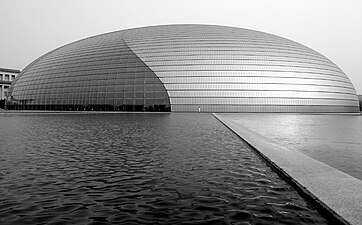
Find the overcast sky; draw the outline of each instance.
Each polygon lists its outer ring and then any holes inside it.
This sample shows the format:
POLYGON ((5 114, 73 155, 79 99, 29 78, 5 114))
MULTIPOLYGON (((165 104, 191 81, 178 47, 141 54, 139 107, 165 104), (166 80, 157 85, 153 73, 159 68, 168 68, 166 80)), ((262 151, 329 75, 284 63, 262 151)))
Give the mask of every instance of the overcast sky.
POLYGON ((319 52, 337 64, 347 75, 352 81, 358 93, 362 94, 362 0, 219 0, 78 0, 0 0, 0 67, 21 70, 35 59, 53 49, 74 41, 91 36, 112 31, 142 26, 166 24, 185 23, 224 25, 258 30, 277 35, 290 39, 305 45, 319 52))

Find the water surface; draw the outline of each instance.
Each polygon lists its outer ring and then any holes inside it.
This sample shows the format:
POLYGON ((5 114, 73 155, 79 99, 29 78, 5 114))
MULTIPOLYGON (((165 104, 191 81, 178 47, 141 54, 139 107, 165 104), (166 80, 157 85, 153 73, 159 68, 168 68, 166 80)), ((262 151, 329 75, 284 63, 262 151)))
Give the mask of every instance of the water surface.
POLYGON ((303 153, 324 163, 362 180, 362 116, 350 115, 332 115, 328 114, 324 115, 291 114, 223 114, 249 129, 277 142, 286 147, 303 153))
POLYGON ((243 142, 209 114, 117 114, 79 115, 25 115, 3 114, 0 117, 0 224, 243 224, 327 224, 326 220, 301 198, 298 193, 282 180, 243 142))

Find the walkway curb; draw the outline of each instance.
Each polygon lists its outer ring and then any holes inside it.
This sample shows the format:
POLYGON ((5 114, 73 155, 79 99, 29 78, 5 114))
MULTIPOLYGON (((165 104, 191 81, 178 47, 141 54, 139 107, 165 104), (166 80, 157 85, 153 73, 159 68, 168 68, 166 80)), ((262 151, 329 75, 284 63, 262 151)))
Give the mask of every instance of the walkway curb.
POLYGON ((316 203, 319 209, 341 222, 345 224, 358 225, 362 225, 362 181, 301 153, 285 148, 278 143, 248 129, 227 117, 227 115, 213 114, 217 119, 247 143, 268 162, 294 186, 311 200, 316 203))

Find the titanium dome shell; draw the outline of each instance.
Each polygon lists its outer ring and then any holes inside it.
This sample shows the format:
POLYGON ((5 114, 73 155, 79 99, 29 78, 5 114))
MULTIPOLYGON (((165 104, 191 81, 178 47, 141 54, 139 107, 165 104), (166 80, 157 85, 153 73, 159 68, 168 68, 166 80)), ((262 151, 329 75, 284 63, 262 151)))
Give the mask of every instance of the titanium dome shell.
POLYGON ((132 111, 216 112, 325 112, 342 113, 359 112, 359 104, 355 89, 346 75, 331 61, 317 52, 300 44, 284 38, 262 32, 238 28, 209 25, 163 25, 130 29, 99 35, 74 42, 54 50, 40 57, 25 68, 18 77, 11 88, 11 106, 15 109, 60 110, 109 110, 132 111))

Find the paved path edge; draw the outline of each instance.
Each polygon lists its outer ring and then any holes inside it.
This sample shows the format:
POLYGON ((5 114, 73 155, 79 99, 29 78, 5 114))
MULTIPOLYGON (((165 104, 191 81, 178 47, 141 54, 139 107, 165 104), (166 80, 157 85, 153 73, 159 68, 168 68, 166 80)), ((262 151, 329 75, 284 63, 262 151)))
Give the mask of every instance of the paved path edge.
POLYGON ((246 128, 225 115, 213 113, 216 118, 238 136, 247 143, 279 173, 309 201, 315 204, 317 209, 323 214, 327 216, 331 216, 341 224, 362 225, 362 181, 301 153, 293 151, 282 146, 278 143, 246 128))

